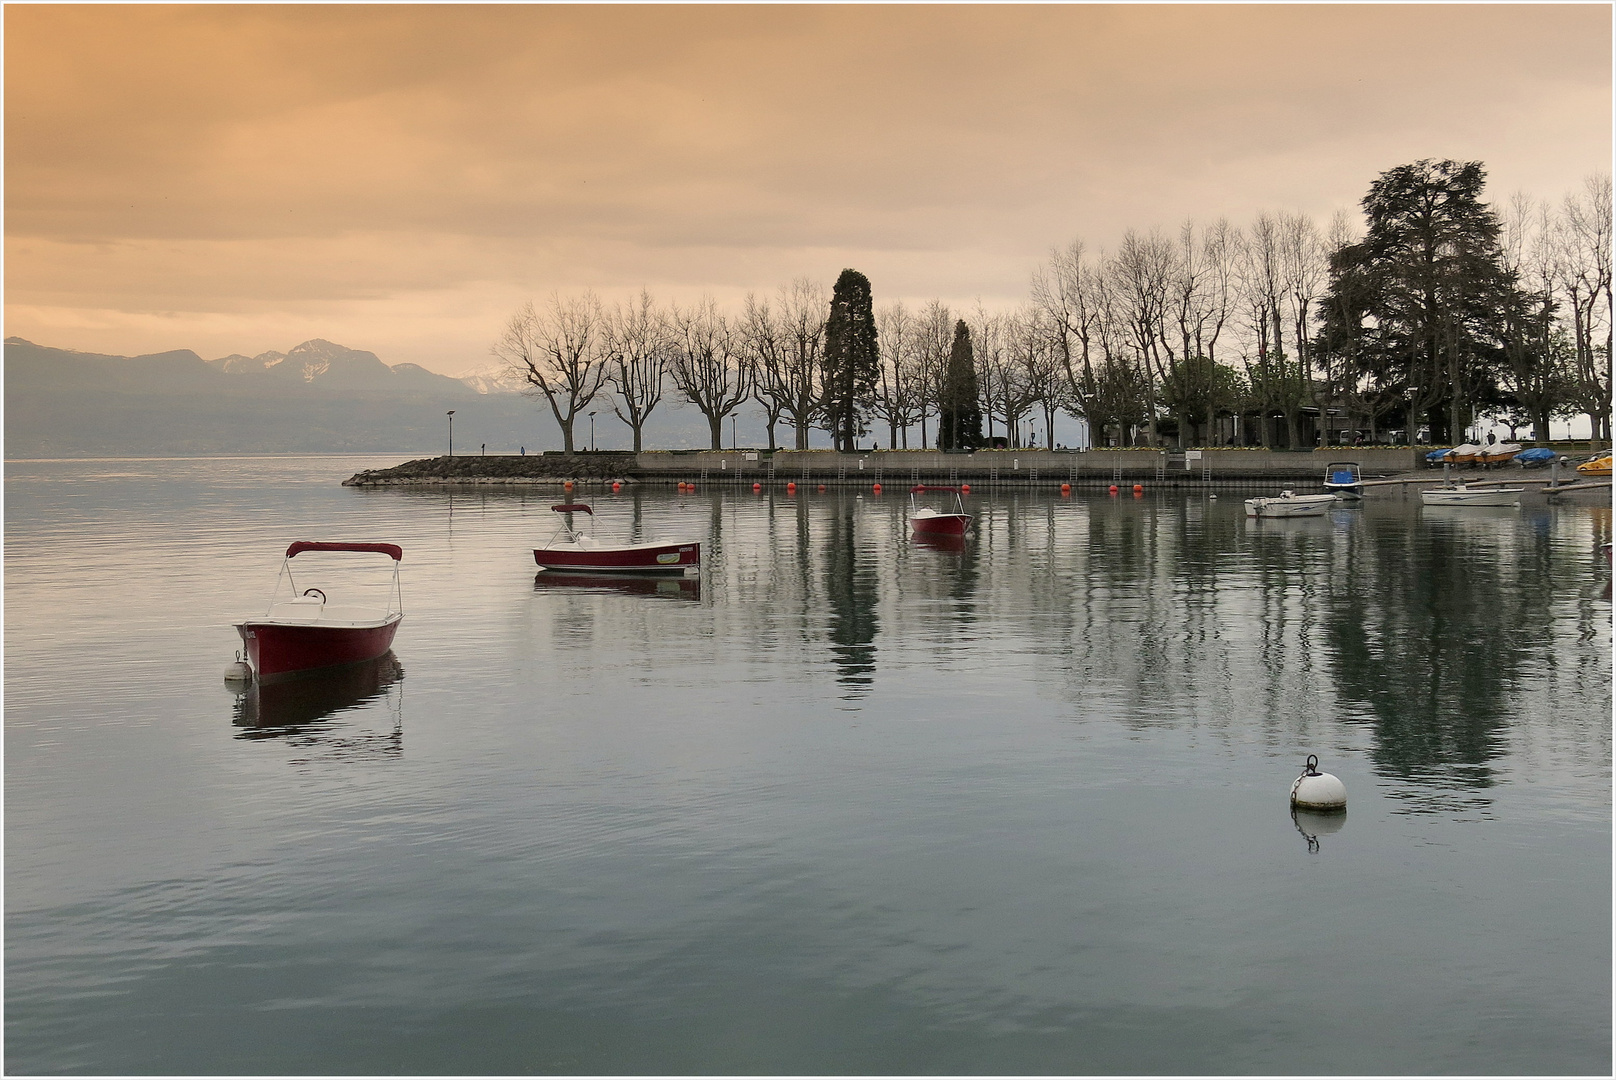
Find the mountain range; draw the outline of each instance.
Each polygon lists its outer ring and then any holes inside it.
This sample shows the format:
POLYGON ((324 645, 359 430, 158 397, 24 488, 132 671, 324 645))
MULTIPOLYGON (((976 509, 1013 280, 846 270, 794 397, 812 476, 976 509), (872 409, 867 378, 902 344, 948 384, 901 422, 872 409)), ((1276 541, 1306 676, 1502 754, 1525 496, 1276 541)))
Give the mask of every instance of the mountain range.
POLYGON ((540 449, 560 446, 559 432, 547 409, 489 374, 462 380, 436 374, 416 364, 387 365, 374 354, 319 339, 252 357, 236 354, 206 361, 190 349, 128 357, 50 348, 15 337, 4 340, 5 456, 34 457, 416 450, 441 448, 447 439, 447 410, 455 409, 456 445, 540 449))
MULTIPOLYGON (((454 410, 454 445, 459 453, 536 451, 562 448, 561 433, 545 401, 527 396, 494 365, 459 380, 411 363, 388 365, 372 353, 318 339, 251 357, 235 353, 207 361, 189 349, 129 357, 51 348, 12 336, 4 341, 4 450, 7 458, 378 452, 442 453, 447 446, 449 410, 454 410)), ((693 409, 668 400, 659 408, 646 432, 648 447, 705 447, 709 439, 707 425, 693 409)), ((595 402, 600 448, 630 446, 628 428, 614 417, 604 396, 595 402)), ((575 438, 579 447, 589 446, 589 422, 580 416, 575 438)), ((758 428, 753 416, 741 416, 742 435, 758 428)))

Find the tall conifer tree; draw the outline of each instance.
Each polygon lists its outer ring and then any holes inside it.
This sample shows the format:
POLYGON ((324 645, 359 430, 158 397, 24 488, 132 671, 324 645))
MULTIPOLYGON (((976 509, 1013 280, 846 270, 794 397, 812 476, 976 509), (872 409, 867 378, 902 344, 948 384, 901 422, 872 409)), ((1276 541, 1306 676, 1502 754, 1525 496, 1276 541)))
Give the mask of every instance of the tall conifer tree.
POLYGON ((945 450, 974 450, 982 444, 982 419, 972 343, 969 327, 962 319, 956 325, 946 373, 939 402, 939 419, 938 447, 945 450))
POLYGON ((837 450, 850 452, 856 449, 855 440, 865 432, 865 407, 879 378, 880 362, 870 282, 861 272, 845 268, 835 283, 826 327, 824 351, 825 425, 832 435, 837 450))

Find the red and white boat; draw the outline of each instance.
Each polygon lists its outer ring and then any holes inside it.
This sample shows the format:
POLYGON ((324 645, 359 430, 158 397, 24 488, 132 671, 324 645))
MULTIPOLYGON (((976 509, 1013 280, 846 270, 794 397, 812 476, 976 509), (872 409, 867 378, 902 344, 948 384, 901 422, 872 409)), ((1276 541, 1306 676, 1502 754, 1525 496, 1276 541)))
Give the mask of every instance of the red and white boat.
POLYGON ((972 516, 964 512, 960 489, 953 486, 916 485, 910 489, 910 523, 914 536, 963 536, 972 522, 972 516), (944 498, 941 506, 924 505, 920 497, 930 493, 952 494, 952 501, 944 498))
POLYGON ((573 527, 573 513, 594 514, 587 504, 559 504, 550 508, 562 516, 562 525, 546 544, 534 550, 535 562, 545 571, 604 573, 698 574, 700 561, 700 542, 695 540, 667 542, 654 541, 631 544, 609 544, 600 542, 573 527))
POLYGON ((403 616, 399 586, 400 546, 391 544, 298 541, 289 546, 266 614, 237 624, 255 678, 268 681, 302 672, 376 659, 389 651, 403 616), (364 585, 350 582, 351 596, 340 596, 333 604, 326 590, 338 591, 330 581, 310 584, 311 575, 301 569, 308 587, 300 589, 293 572, 292 559, 306 552, 381 554, 393 559, 391 585, 384 604, 366 597, 364 585), (281 580, 288 582, 291 596, 282 599, 281 580))

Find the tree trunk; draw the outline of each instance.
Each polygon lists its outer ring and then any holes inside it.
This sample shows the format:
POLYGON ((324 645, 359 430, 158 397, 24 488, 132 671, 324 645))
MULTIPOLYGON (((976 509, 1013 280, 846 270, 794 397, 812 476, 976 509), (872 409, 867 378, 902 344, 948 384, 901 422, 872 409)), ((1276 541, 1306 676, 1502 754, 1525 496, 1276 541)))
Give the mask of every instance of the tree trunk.
POLYGON ((723 417, 708 415, 711 437, 711 449, 717 451, 722 449, 722 425, 723 417))

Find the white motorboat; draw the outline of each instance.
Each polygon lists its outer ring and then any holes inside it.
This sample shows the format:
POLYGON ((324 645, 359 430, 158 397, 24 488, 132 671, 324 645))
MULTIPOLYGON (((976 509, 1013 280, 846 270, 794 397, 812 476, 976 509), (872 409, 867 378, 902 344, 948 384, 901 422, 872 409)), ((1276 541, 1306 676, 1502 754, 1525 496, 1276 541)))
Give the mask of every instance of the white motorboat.
POLYGON ((1523 489, 1518 487, 1511 488, 1498 485, 1460 484, 1422 490, 1420 494, 1423 506, 1457 506, 1512 507, 1519 506, 1523 489))
POLYGON ((1245 500, 1246 516, 1260 518, 1286 518, 1322 516, 1338 501, 1335 494, 1297 495, 1286 489, 1277 497, 1256 498, 1245 500))

